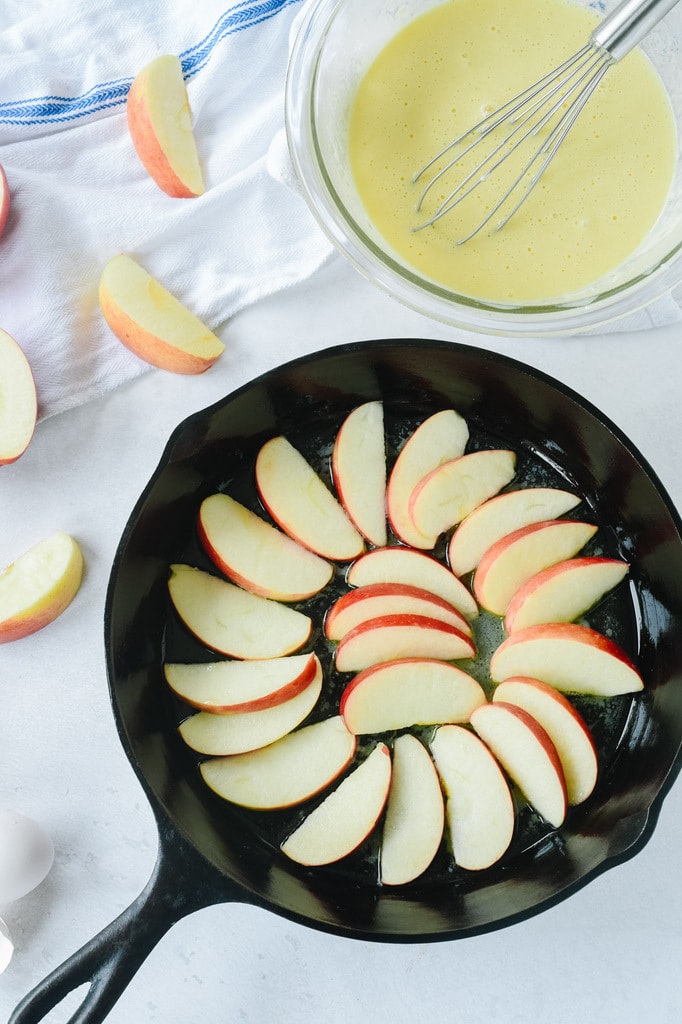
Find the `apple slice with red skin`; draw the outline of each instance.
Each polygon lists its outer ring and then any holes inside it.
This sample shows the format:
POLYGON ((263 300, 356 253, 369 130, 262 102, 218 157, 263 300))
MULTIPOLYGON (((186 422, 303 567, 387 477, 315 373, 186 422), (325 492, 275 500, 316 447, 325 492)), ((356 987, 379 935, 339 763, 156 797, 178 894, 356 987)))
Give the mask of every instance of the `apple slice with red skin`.
POLYGON ((458 576, 463 576, 475 569, 484 553, 495 543, 506 535, 533 523, 555 519, 576 507, 582 499, 571 493, 557 488, 536 487, 512 490, 496 495, 473 510, 464 518, 452 535, 448 547, 448 560, 451 570, 458 576))
POLYGON ((175 564, 170 567, 169 592, 176 611, 188 629, 201 641, 213 650, 248 660, 281 657, 299 650, 310 638, 312 627, 311 619, 295 609, 253 594, 202 570, 184 564, 175 564))
POLYGON ((202 501, 198 518, 198 535, 205 549, 218 568, 239 585, 260 596, 286 602, 299 601, 319 592, 327 585, 333 573, 332 565, 262 519, 228 495, 217 492, 202 501))
POLYGON ((0 644, 21 639, 44 628, 62 614, 74 598, 81 585, 84 564, 81 548, 71 536, 62 531, 55 531, 26 551, 0 572, 0 644))
POLYGON ((100 278, 98 294, 102 314, 109 327, 122 343, 140 359, 169 372, 193 375, 206 372, 224 351, 225 346, 219 338, 163 285, 127 254, 120 253, 109 260, 104 267, 100 278))
POLYGON ((354 588, 379 583, 399 583, 418 587, 444 599, 470 620, 478 616, 478 606, 470 591, 448 568, 429 555, 406 547, 397 546, 372 550, 358 558, 350 567, 347 573, 347 583, 354 588))
POLYGON ((291 859, 306 866, 316 866, 335 862, 350 854, 366 840, 376 826, 386 804, 391 778, 391 756, 387 746, 380 742, 364 761, 342 780, 338 786, 312 811, 281 845, 282 852, 291 859))
POLYGON ((336 668, 341 672, 360 671, 382 662, 408 658, 432 658, 445 661, 450 661, 475 657, 475 648, 472 640, 457 628, 439 620, 419 615, 397 614, 377 617, 362 623, 348 632, 338 644, 335 657, 336 668))
POLYGON ((552 623, 533 626, 515 632, 498 647, 490 660, 490 672, 493 682, 501 682, 510 677, 524 676, 539 679, 562 692, 607 697, 642 691, 644 683, 633 662, 617 643, 589 627, 573 623, 552 623))
POLYGON ((0 329, 0 466, 15 462, 26 450, 33 436, 37 419, 37 398, 33 374, 29 363, 21 347, 9 334, 0 329))
POLYGON ((340 501, 357 530, 374 545, 381 547, 387 544, 386 501, 387 472, 384 428, 383 405, 381 401, 372 401, 356 407, 345 419, 335 439, 331 461, 332 478, 340 501))
POLYGON ((419 481, 440 465, 462 455, 469 437, 468 427, 464 419, 451 408, 433 414, 420 424, 409 437, 400 451, 389 476, 386 494, 387 512, 390 525, 397 538, 412 547, 419 549, 434 547, 429 538, 416 529, 409 512, 409 503, 411 495, 419 481))
POLYGON ((520 707, 534 718, 545 731, 554 745, 560 760, 565 780, 569 805, 576 805, 587 799, 596 785, 598 773, 598 759, 595 744, 589 728, 580 714, 562 693, 541 681, 525 677, 509 678, 498 685, 493 695, 493 703, 502 702, 520 707))
POLYGON ((466 722, 475 708, 486 701, 485 693, 479 683, 464 671, 449 663, 431 658, 407 658, 398 660, 381 662, 359 673, 346 687, 340 699, 339 710, 349 730, 357 734, 379 733, 420 725, 466 722))
POLYGON ((311 683, 320 668, 318 657, 313 653, 263 660, 196 663, 168 663, 164 665, 165 678, 174 693, 185 702, 201 710, 217 713, 254 711, 272 707, 293 698, 311 683))
POLYGON ((255 471, 257 487, 263 504, 276 523, 293 539, 316 554, 334 561, 350 561, 362 553, 365 547, 364 540, 353 524, 340 504, 302 454, 282 435, 271 439, 262 446, 257 456, 255 471))
POLYGON ((280 739, 301 724, 315 706, 320 696, 323 679, 323 672, 320 665, 312 682, 293 698, 269 708, 254 711, 222 714, 200 711, 183 721, 179 727, 179 733, 186 744, 198 753, 220 756, 238 754, 262 748, 280 739))
POLYGON ((2 236, 8 217, 10 208, 10 191, 9 186, 4 168, 0 164, 0 236, 2 236))
POLYGON ((454 859, 459 868, 474 871, 483 870, 495 863, 504 855, 512 840, 515 822, 514 805, 508 783, 497 761, 487 746, 469 729, 459 725, 444 725, 438 728, 431 743, 431 750, 446 796, 446 818, 454 859))
POLYGON ((413 735, 405 734, 396 738, 393 747, 393 767, 380 848, 380 880, 383 885, 403 885, 420 876, 431 864, 441 844, 444 828, 444 802, 439 780, 433 761, 423 744, 413 735))
POLYGON ((351 629, 369 619, 390 614, 417 614, 439 619, 454 626, 470 637, 471 627, 467 619, 447 601, 425 590, 404 584, 388 583, 377 583, 358 588, 343 595, 330 607, 325 618, 324 631, 328 639, 339 641, 351 629))
POLYGON ((190 198, 203 194, 204 185, 191 123, 191 115, 181 62, 176 55, 166 54, 155 58, 140 71, 132 83, 127 99, 127 119, 131 139, 141 161, 150 176, 163 191, 173 197, 190 198))
POLYGON ((504 615, 513 596, 532 576, 551 565, 577 554, 597 531, 597 526, 579 521, 560 519, 531 524, 505 536, 488 549, 480 561, 473 580, 474 595, 482 607, 495 614, 504 615))
POLYGON ((481 706, 471 714, 471 724, 478 735, 486 744, 531 805, 557 829, 564 822, 567 809, 567 791, 562 765, 555 747, 547 733, 534 717, 518 706, 495 701, 481 706))
POLYGON ((543 570, 530 578, 515 594, 508 606, 505 618, 505 627, 508 634, 533 625, 550 622, 570 622, 582 615, 622 581, 629 569, 629 565, 623 561, 598 557, 584 557, 563 560, 543 570))
POLYGON ((457 524, 475 508, 496 494, 513 479, 515 472, 516 456, 513 451, 498 449, 472 451, 439 466, 418 482, 410 496, 408 508, 410 517, 416 529, 430 540, 429 547, 434 547, 440 535, 457 524))
POLYGON ((340 717, 336 716, 301 728, 258 750, 209 760, 200 764, 200 771, 205 782, 218 796, 238 805, 263 810, 291 807, 314 796, 330 785, 350 764, 357 748, 357 738, 349 733, 340 717))

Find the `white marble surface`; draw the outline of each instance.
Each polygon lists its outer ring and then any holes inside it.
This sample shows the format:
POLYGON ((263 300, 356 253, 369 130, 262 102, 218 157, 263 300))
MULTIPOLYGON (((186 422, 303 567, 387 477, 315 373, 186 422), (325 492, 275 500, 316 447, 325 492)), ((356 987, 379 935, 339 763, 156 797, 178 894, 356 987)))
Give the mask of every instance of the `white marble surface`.
MULTIPOLYGON (((0 470, 0 565, 57 527, 72 533, 82 543, 88 567, 81 591, 67 613, 40 634, 0 648, 0 803, 36 818, 51 832, 57 850, 53 871, 36 892, 2 910, 17 943, 13 962, 0 980, 0 1020, 6 1020, 21 996, 125 908, 145 885, 155 862, 156 838, 152 814, 118 740, 105 681, 102 622, 106 586, 115 549, 131 509, 155 467, 169 435, 178 422, 273 365, 273 350, 278 362, 337 343, 375 337, 453 337, 453 332, 395 304, 336 258, 312 280, 237 316, 222 332, 228 351, 209 373, 199 378, 177 377, 153 370, 95 402, 41 422, 29 451, 14 465, 0 470)), ((303 1020, 324 1024, 371 1021, 456 1020, 462 1024, 574 1024, 588 1020, 608 1024, 671 1024, 681 1018, 682 906, 682 782, 678 781, 665 800, 653 838, 635 858, 597 878, 567 901, 519 925, 464 941, 427 944, 377 944, 332 937, 246 906, 218 904, 178 923, 149 957, 107 1019, 113 1024, 246 1022, 276 1024, 303 1020)), ((614 420, 647 457, 678 507, 682 509, 682 401, 682 327, 577 339, 512 340, 471 336, 470 343, 523 359, 577 390, 614 420)), ((79 1000, 71 998, 48 1019, 65 1022, 79 1000)))

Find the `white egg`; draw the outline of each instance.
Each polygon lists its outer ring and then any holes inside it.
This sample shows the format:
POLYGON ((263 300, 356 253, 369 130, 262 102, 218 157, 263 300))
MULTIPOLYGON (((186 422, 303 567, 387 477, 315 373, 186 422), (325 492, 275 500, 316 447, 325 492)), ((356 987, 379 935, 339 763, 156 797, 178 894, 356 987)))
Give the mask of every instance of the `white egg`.
POLYGON ((23 897, 41 883, 48 873, 54 860, 54 847, 51 839, 42 826, 33 820, 12 810, 0 811, 0 906, 23 897))
POLYGON ((5 922, 0 917, 0 974, 7 968, 13 956, 14 948, 5 922))

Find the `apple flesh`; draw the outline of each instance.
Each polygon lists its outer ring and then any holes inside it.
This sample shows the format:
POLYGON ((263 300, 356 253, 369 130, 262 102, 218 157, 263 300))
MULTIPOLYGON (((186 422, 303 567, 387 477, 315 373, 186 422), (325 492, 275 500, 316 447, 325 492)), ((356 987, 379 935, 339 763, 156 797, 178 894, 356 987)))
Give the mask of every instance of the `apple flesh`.
POLYGON ((314 679, 299 694, 285 702, 261 710, 223 714, 200 711, 185 720, 179 727, 179 733, 187 745, 198 753, 210 755, 226 755, 239 754, 264 747, 280 739, 301 724, 314 708, 321 694, 323 673, 319 665, 314 679))
POLYGON ((170 567, 169 591, 175 610, 191 633, 213 650, 247 660, 282 657, 299 649, 308 641, 312 628, 311 619, 295 609, 250 593, 235 585, 189 565, 175 564, 170 567))
POLYGON ((495 543, 505 536, 533 523, 551 520, 563 515, 580 504, 580 498, 572 493, 556 488, 534 487, 509 491, 495 496, 477 507, 464 518, 452 535, 448 547, 448 560, 451 570, 458 576, 463 576, 475 569, 484 553, 495 543))
POLYGON ((501 682, 511 677, 524 676, 538 679, 565 693, 579 693, 605 697, 641 691, 644 685, 641 676, 628 656, 615 642, 587 626, 571 623, 552 623, 533 626, 515 632, 498 647, 490 660, 490 672, 493 682, 501 682))
POLYGON ((346 687, 341 697, 339 709, 348 729, 355 734, 379 733, 420 725, 467 722, 474 709, 486 701, 485 693, 477 681, 454 665, 431 658, 416 658, 383 662, 360 672, 346 687))
POLYGON ((420 876, 431 864, 441 844, 444 830, 444 802, 435 766, 427 750, 417 738, 405 733, 396 739, 393 748, 392 773, 380 848, 380 880, 383 885, 403 885, 420 876))
POLYGON ((0 163, 0 236, 2 236, 8 218, 10 207, 10 191, 8 181, 4 169, 0 163))
POLYGON ((596 557, 572 558, 558 562, 530 578, 515 594, 508 606, 505 619, 505 627, 508 634, 533 625, 550 622, 571 622, 591 608, 607 593, 620 583, 629 570, 628 564, 619 560, 596 557))
POLYGON ((229 661, 198 663, 167 663, 164 667, 164 675, 170 687, 179 698, 197 709, 216 713, 256 711, 277 705, 294 697, 309 685, 321 669, 315 653, 270 659, 249 661, 229 661))
POLYGON ((574 520, 554 520, 531 524, 505 536, 488 550, 481 559, 475 574, 473 584, 474 594, 481 606, 494 614, 504 615, 513 596, 532 576, 553 564, 572 557, 593 537, 597 530, 597 526, 574 520))
POLYGON ((451 624, 470 637, 471 627, 467 619, 447 601, 423 589, 403 584, 389 583, 377 583, 358 588, 343 595, 330 607, 325 618, 324 631, 328 639, 338 641, 351 629, 370 619, 390 614, 416 614, 428 616, 451 624))
POLYGON ((351 561, 364 551, 364 539, 352 524, 345 511, 301 453, 284 436, 276 436, 262 446, 257 456, 255 470, 257 487, 263 504, 276 523, 292 538, 321 557, 337 561, 351 561))
POLYGON ((446 818, 454 859, 459 868, 474 871, 483 870, 493 865, 504 855, 512 840, 515 820, 513 802, 509 786, 497 761, 487 746, 469 729, 459 725, 444 725, 438 728, 431 743, 431 750, 446 796, 446 818))
POLYGON ((345 419, 336 437, 332 453, 331 466, 333 481, 339 498, 349 517, 359 532, 376 547, 383 547, 387 542, 386 505, 386 483, 387 477, 383 409, 381 401, 372 401, 355 408, 345 419))
POLYGON ((347 573, 347 582, 352 588, 381 583, 397 583, 413 586, 428 591, 446 601, 470 620, 478 616, 478 606, 470 591, 448 568, 424 552, 398 546, 369 551, 352 564, 347 573))
POLYGON ((533 717, 545 731, 554 745, 560 761, 565 781, 569 805, 576 805, 587 799, 595 787, 598 774, 598 758, 593 738, 583 718, 562 693, 539 680, 518 677, 508 679, 497 686, 493 696, 493 703, 501 702, 521 708, 533 717))
POLYGON ((442 464, 463 455, 469 435, 468 427, 464 419, 455 410, 447 409, 431 415, 410 435, 399 453, 389 477, 386 494, 388 520, 397 538, 415 549, 427 549, 433 546, 429 538, 420 532, 415 526, 409 511, 410 498, 417 484, 429 473, 442 464))
POLYGON ((562 766, 555 747, 549 736, 536 719, 519 706, 493 702, 478 707, 471 715, 471 725, 517 785, 530 804, 554 827, 558 827, 564 822, 567 808, 567 792, 562 766))
POLYGON ((205 189, 192 127, 191 112, 181 62, 177 56, 168 54, 157 57, 141 70, 132 83, 127 99, 127 119, 130 136, 140 160, 151 177, 164 192, 173 197, 190 198, 203 194, 205 189))
POLYGON ((78 543, 69 535, 61 531, 56 531, 21 555, 0 573, 0 644, 23 638, 45 627, 65 611, 80 588, 83 572, 83 556, 78 543))
POLYGON ((349 765, 356 751, 357 743, 356 737, 349 733, 340 717, 336 716, 291 732, 273 743, 254 751, 204 761, 200 766, 201 775, 208 786, 220 797, 236 804, 254 809, 267 810, 290 807, 312 797, 330 785, 349 765))
POLYGON ((37 418, 37 399, 34 379, 30 365, 22 349, 10 335, 0 329, 0 466, 12 463, 18 459, 27 448, 33 436, 37 418))
POLYGON ((377 824, 386 803, 391 779, 391 759, 388 747, 380 742, 362 763, 343 779, 339 785, 316 807, 281 845, 282 852, 294 861, 307 866, 321 865, 335 862, 352 853, 371 833, 377 824))
POLYGON ((457 524, 475 508, 497 493, 512 480, 515 474, 516 455, 513 451, 492 449, 472 452, 449 461, 436 468, 417 484, 409 499, 409 514, 416 529, 430 539, 429 547, 434 547, 440 535, 457 524))
POLYGON ((426 616, 404 614, 382 616, 362 623, 348 632, 338 644, 335 657, 336 669, 341 672, 360 671, 382 662, 408 658, 432 658, 445 661, 449 661, 475 657, 475 648, 472 640, 457 628, 446 623, 426 616))
POLYGON ((141 266, 126 254, 119 254, 108 261, 103 270, 99 285, 99 302, 105 320, 112 331, 126 347, 142 360, 161 369, 181 374, 200 374, 209 369, 224 350, 224 344, 199 319, 141 266))
POLYGON ((302 600, 322 590, 330 580, 333 572, 330 564, 296 542, 226 494, 216 493, 206 498, 201 504, 198 519, 198 530, 200 541, 217 567, 235 582, 256 595, 286 602, 302 600))

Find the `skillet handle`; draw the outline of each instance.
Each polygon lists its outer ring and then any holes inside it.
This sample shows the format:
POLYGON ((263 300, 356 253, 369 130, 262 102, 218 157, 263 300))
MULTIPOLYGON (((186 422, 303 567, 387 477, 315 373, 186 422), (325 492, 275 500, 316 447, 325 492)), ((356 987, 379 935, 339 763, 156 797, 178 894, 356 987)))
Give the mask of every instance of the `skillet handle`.
POLYGON ((15 1009, 7 1024, 38 1024, 64 998, 81 985, 90 984, 80 1005, 66 1024, 101 1024, 149 954, 174 923, 195 911, 219 902, 245 901, 246 894, 203 860, 174 832, 165 844, 161 834, 158 858, 151 878, 141 893, 124 912, 57 968, 24 997, 15 1009))

